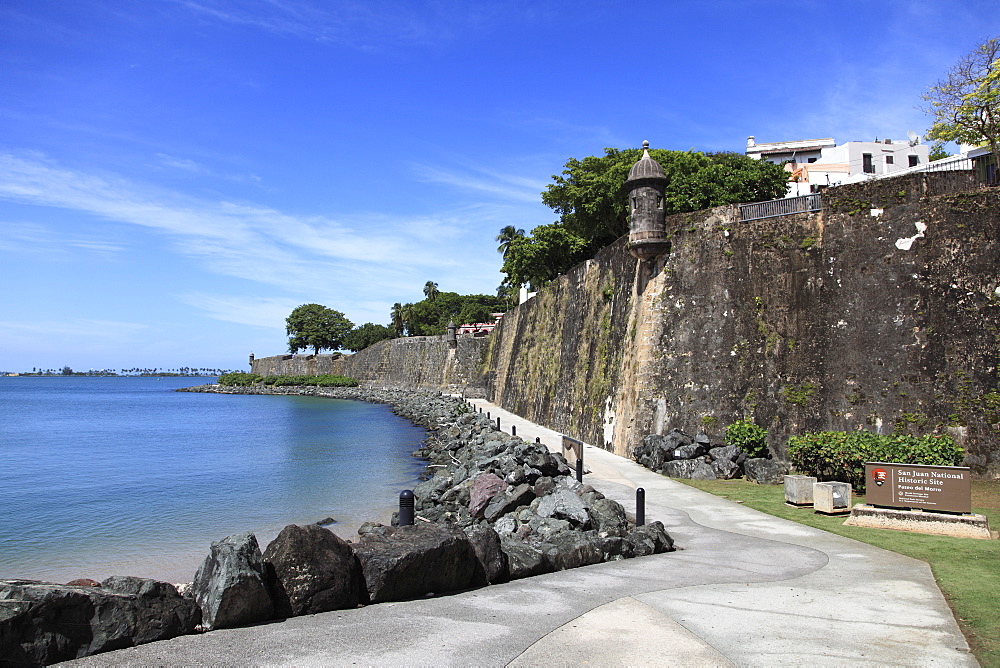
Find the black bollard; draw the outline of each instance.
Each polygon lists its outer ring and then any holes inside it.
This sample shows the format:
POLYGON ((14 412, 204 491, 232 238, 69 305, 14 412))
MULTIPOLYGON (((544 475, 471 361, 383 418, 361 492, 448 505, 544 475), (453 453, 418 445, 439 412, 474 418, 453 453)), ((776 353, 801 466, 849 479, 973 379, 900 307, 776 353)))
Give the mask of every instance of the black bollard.
POLYGON ((487 416, 489 420, 491 417, 490 413, 491 412, 487 411, 487 416))
POLYGON ((583 460, 579 458, 576 461, 576 475, 578 482, 582 483, 583 479, 583 460))
POLYGON ((536 437, 535 442, 536 443, 541 443, 540 438, 541 437, 536 437))
POLYGON ((511 428, 511 434, 512 436, 516 436, 516 425, 512 425, 511 428))
POLYGON ((645 522, 645 489, 640 487, 636 489, 636 526, 643 526, 645 522))
POLYGON ((496 419, 496 428, 499 432, 501 429, 501 425, 500 418, 499 415, 496 419))
POLYGON ((403 490, 399 496, 399 503, 398 522, 399 526, 406 526, 414 524, 414 495, 412 490, 403 490))

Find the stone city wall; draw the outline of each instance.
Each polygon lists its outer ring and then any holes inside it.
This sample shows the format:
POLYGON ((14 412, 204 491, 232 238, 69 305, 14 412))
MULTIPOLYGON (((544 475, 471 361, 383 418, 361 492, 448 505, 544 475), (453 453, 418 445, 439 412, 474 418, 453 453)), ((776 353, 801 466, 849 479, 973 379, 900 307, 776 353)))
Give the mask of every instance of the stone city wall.
POLYGON ((279 356, 254 359, 252 371, 263 376, 296 375, 340 374, 358 379, 365 387, 445 390, 470 396, 484 396, 486 379, 482 367, 483 355, 488 343, 488 338, 469 335, 458 335, 456 349, 449 348, 443 335, 401 338, 377 343, 355 354, 307 356, 279 356))
POLYGON ((1000 200, 999 190, 969 190, 966 174, 917 174, 827 189, 821 211, 742 223, 736 206, 667 217, 673 248, 647 269, 628 254, 624 238, 562 276, 532 299, 507 313, 490 338, 461 338, 458 350, 450 352, 443 337, 417 337, 386 342, 333 363, 333 372, 357 377, 370 386, 480 390, 505 409, 582 440, 627 456, 645 435, 678 428, 721 436, 726 424, 747 417, 769 430, 772 449, 781 457, 788 437, 805 431, 865 429, 882 433, 943 431, 953 434, 969 453, 966 463, 981 475, 1000 476, 1000 395, 996 364, 1000 356, 1000 200))

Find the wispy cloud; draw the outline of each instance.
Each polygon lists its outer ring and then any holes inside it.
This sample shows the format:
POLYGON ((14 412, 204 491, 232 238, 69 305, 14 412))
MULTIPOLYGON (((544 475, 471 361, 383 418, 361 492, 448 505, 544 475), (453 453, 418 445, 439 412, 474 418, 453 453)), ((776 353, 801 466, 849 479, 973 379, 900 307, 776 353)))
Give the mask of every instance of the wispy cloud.
MULTIPOLYGON (((470 289, 470 278, 483 283, 483 264, 473 262, 469 249, 481 224, 493 225, 503 207, 490 208, 471 206, 438 215, 402 216, 369 213, 340 218, 294 215, 254 203, 201 199, 131 181, 115 174, 90 175, 63 168, 38 154, 18 155, 0 153, 0 199, 22 204, 61 208, 104 220, 150 229, 170 240, 169 249, 200 261, 208 272, 277 287, 291 295, 311 294, 310 301, 329 297, 333 304, 351 303, 362 293, 367 300, 399 301, 427 280, 452 280, 460 290, 470 289)), ((115 242, 78 234, 63 240, 42 225, 20 225, 14 235, 4 234, 4 245, 25 251, 56 246, 108 252, 121 249, 115 242)), ((236 309, 224 300, 212 301, 203 295, 184 299, 189 304, 203 309, 215 318, 248 324, 261 324, 250 309, 236 309)), ((294 298, 259 301, 256 305, 271 315, 293 303, 294 298)), ((358 317, 373 317, 369 312, 358 317)))
POLYGON ((424 182, 437 183, 494 195, 504 199, 537 204, 540 200, 539 194, 545 187, 544 181, 482 169, 468 168, 464 171, 446 169, 422 164, 414 163, 412 168, 424 182))
POLYGON ((438 45, 484 25, 503 14, 502 3, 488 3, 481 6, 462 6, 461 12, 445 3, 414 3, 403 0, 389 0, 377 3, 345 0, 334 3, 313 4, 297 0, 172 0, 177 4, 198 16, 220 22, 248 27, 301 39, 331 43, 364 50, 382 50, 399 46, 427 46, 438 45))
POLYGON ((284 329, 284 321, 289 312, 301 303, 297 300, 277 298, 249 298, 241 296, 215 295, 200 293, 192 293, 176 297, 182 302, 204 311, 211 317, 218 320, 271 329, 284 329))
POLYGON ((56 254, 69 252, 73 249, 79 249, 105 255, 115 254, 125 250, 125 246, 114 241, 90 237, 74 236, 69 237, 56 232, 45 226, 34 222, 0 222, 3 233, 0 237, 0 250, 13 253, 44 254, 50 257, 56 254))

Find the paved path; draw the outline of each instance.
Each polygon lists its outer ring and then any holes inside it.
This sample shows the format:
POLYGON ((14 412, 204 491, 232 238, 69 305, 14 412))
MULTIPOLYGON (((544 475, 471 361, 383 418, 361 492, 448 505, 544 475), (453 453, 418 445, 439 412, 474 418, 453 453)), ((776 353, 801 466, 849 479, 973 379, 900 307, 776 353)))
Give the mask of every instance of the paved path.
MULTIPOLYGON (((822 665, 977 666, 926 563, 751 510, 673 481, 597 448, 586 447, 584 458, 591 470, 585 481, 633 510, 635 487, 646 489, 646 520, 662 520, 680 548, 677 552, 559 572, 453 595, 306 616, 253 627, 179 638, 79 660, 78 665, 137 664, 237 665, 522 666, 620 665, 731 666, 822 665)), ((554 450, 559 446, 560 436, 477 399, 506 432, 513 425, 525 440, 540 439, 554 450)))

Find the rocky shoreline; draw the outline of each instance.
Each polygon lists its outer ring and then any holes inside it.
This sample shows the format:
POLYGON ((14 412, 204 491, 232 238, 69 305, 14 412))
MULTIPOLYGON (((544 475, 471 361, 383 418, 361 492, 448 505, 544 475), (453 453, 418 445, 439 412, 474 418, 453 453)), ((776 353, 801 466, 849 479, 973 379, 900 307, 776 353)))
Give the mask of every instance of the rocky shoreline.
POLYGON ((621 505, 574 479, 564 458, 542 446, 496 430, 495 423, 461 400, 437 394, 368 388, 228 387, 207 384, 177 391, 318 396, 390 404, 394 412, 428 431, 423 447, 413 454, 428 460, 426 479, 414 488, 415 525, 401 526, 364 523, 355 541, 346 541, 319 525, 288 525, 262 552, 253 533, 236 534, 214 543, 190 586, 181 587, 143 578, 116 576, 99 583, 83 579, 65 585, 24 580, 0 580, 0 656, 17 664, 41 665, 201 631, 245 625, 294 616, 457 591, 584 565, 672 551, 674 543, 660 522, 637 527, 621 505))

